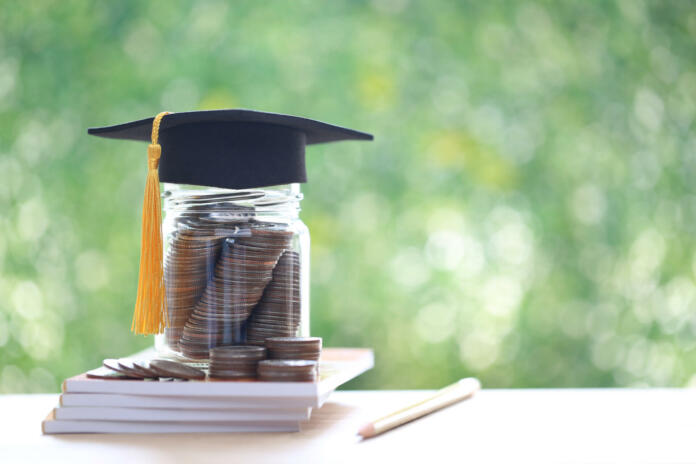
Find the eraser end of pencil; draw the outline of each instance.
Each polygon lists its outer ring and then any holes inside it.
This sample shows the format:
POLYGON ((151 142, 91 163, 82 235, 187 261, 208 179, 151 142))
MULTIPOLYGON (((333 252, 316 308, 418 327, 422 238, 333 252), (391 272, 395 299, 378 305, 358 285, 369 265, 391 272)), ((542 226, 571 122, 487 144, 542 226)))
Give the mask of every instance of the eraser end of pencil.
POLYGON ((458 381, 459 386, 468 387, 472 389, 472 393, 481 389, 481 384, 479 380, 475 378, 465 378, 458 381))
POLYGON ((374 436, 375 432, 375 429, 373 424, 372 423, 368 423, 364 425, 358 430, 358 434, 364 438, 368 438, 374 436))

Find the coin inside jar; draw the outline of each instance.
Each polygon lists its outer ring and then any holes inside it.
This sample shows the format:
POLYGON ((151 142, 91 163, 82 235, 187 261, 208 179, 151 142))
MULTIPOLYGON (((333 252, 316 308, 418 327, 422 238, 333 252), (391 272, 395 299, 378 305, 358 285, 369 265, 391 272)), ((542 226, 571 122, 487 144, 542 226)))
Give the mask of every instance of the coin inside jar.
POLYGON ((266 336, 296 335, 300 321, 300 255, 290 249, 297 233, 287 229, 287 224, 253 220, 255 209, 238 205, 217 203, 225 198, 212 195, 200 195, 200 201, 189 198, 181 203, 184 211, 174 224, 176 229, 170 233, 165 262, 165 285, 168 308, 168 322, 165 332, 165 340, 169 347, 192 359, 210 359, 210 350, 215 347, 245 343, 263 346, 266 336), (249 320, 252 313, 257 315, 253 323, 249 320))
POLYGON ((264 293, 259 302, 253 310, 247 324, 247 343, 263 346, 267 337, 294 336, 299 328, 301 303, 300 294, 300 274, 299 255, 295 252, 288 250, 283 253, 273 271, 273 277, 265 289, 264 293))
POLYGON ((165 284, 168 314, 168 322, 165 334, 168 344, 175 349, 179 349, 179 344, 184 326, 205 288, 210 275, 220 252, 224 238, 215 233, 205 229, 197 221, 187 220, 179 224, 177 230, 173 235, 165 260, 165 284))

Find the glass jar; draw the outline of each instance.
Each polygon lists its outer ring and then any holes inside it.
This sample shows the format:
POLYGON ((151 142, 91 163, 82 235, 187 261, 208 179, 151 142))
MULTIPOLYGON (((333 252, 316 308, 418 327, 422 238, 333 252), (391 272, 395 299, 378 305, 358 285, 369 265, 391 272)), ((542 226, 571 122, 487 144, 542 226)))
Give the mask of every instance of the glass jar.
POLYGON ((309 230, 299 218, 301 195, 299 184, 294 184, 246 190, 239 190, 163 184, 163 211, 164 264, 167 310, 167 326, 165 333, 156 337, 156 347, 160 354, 204 362, 209 358, 209 349, 218 346, 240 344, 263 345, 266 338, 276 336, 309 336, 309 230))

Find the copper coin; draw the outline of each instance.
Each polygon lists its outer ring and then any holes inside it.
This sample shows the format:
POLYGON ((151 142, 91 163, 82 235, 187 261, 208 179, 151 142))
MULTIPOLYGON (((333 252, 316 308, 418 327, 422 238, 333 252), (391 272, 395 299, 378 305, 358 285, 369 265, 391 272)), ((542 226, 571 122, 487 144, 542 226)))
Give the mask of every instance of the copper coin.
POLYGON ((262 359, 266 357, 266 349, 254 346, 240 345, 235 346, 223 346, 215 348, 211 353, 214 358, 237 359, 262 359))
POLYGON ((140 375, 134 374, 130 371, 120 365, 117 359, 113 359, 109 358, 103 360, 103 366, 115 372, 122 374, 131 378, 142 378, 140 375))
POLYGON ((322 337, 277 337, 279 338, 268 339, 268 346, 280 346, 284 347, 295 346, 304 346, 321 347, 322 343, 322 337))
POLYGON ((155 359, 150 361, 149 368, 161 376, 168 377, 186 379, 201 380, 205 378, 205 372, 193 367, 182 363, 161 359, 155 359))
POLYGON ((91 370, 86 373, 86 377, 94 379, 111 380, 143 380, 140 378, 136 378, 113 370, 104 366, 91 370))

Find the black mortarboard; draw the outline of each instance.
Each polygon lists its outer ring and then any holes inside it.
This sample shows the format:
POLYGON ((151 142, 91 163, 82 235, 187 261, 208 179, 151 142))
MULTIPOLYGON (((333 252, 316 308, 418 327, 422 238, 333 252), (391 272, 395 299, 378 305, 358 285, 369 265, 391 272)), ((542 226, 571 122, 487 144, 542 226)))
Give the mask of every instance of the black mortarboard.
MULTIPOLYGON (((373 140, 373 135, 300 117, 239 109, 185 112, 168 114, 161 121, 159 131, 159 143, 163 149, 159 165, 159 179, 163 182, 241 189, 301 182, 306 182, 305 157, 305 146, 315 144, 346 140, 373 140)), ((154 117, 118 125, 88 129, 89 134, 109 138, 145 141, 150 141, 154 117)))

